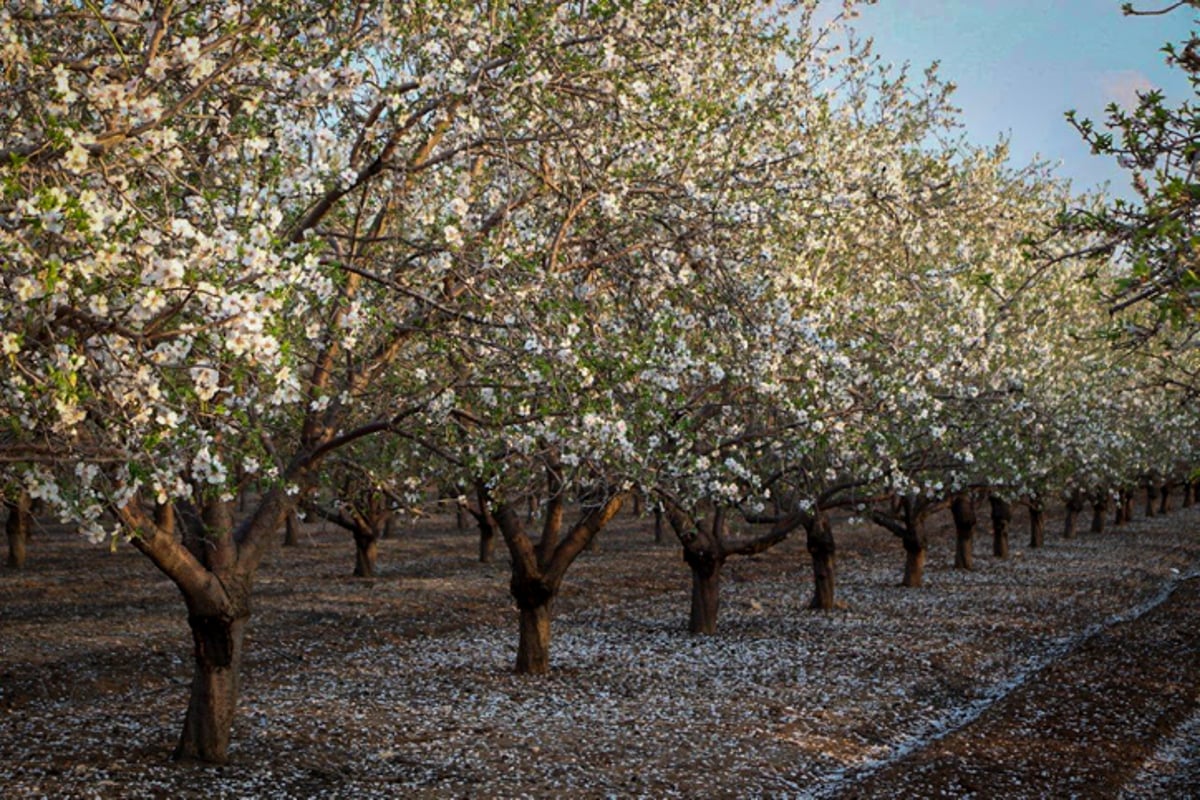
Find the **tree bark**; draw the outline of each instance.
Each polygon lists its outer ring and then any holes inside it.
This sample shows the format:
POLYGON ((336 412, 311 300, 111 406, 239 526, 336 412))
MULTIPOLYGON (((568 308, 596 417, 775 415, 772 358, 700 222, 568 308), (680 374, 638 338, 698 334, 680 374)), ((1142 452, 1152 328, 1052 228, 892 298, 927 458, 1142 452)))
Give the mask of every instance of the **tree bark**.
POLYGON ((1085 505, 1082 493, 1077 490, 1066 499, 1065 516, 1063 538, 1068 540, 1074 539, 1077 533, 1077 528, 1078 516, 1084 509, 1085 505))
POLYGON ((520 580, 515 575, 509 588, 519 608, 519 638, 515 669, 519 674, 546 674, 549 670, 551 607, 557 591, 540 580, 520 580))
POLYGON ((689 630, 692 634, 709 635, 715 634, 719 607, 720 577, 724 561, 721 555, 708 550, 693 550, 685 547, 684 558, 691 569, 692 581, 691 606, 689 621, 689 630))
POLYGON ((1172 487, 1170 483, 1164 483, 1161 488, 1160 493, 1160 503, 1158 511, 1160 515, 1169 513, 1171 509, 1170 504, 1170 491, 1172 487))
POLYGON ((951 510, 956 532, 955 569, 973 570, 973 542, 975 530, 977 523, 977 516, 974 499, 968 491, 956 496, 951 505, 951 510))
POLYGON ((654 510, 654 540, 656 544, 663 544, 666 540, 665 513, 660 504, 656 504, 654 510))
POLYGON ((295 510, 288 514, 285 523, 285 535, 283 543, 284 546, 293 547, 299 545, 300 524, 298 514, 295 510))
POLYGON ((1001 496, 992 493, 989 498, 993 531, 993 555, 998 558, 1005 559, 1009 557, 1009 533, 1012 517, 1011 504, 1001 496))
POLYGON ((375 576, 378 551, 378 536, 374 531, 356 530, 353 535, 356 549, 356 561, 353 574, 357 577, 370 578, 375 576))
POLYGON ((189 704, 181 737, 172 757, 177 760, 195 760, 222 765, 227 761, 233 721, 239 696, 244 639, 249 612, 247 608, 236 616, 189 616, 189 623, 193 632, 194 650, 194 673, 189 704))
POLYGON ((1093 512, 1090 531, 1096 534, 1103 533, 1105 528, 1105 516, 1107 508, 1107 495, 1102 495, 1093 500, 1092 504, 1093 512))
POLYGON ((1033 548, 1040 548, 1044 546, 1045 532, 1045 507, 1038 501, 1031 501, 1029 505, 1030 537, 1029 547, 1033 548))
POLYGON ((1189 508, 1195 504, 1195 484, 1190 480, 1185 480, 1183 483, 1183 497, 1181 503, 1184 508, 1189 508))
POLYGON ((814 581, 814 592, 809 608, 816 610, 830 610, 834 607, 835 587, 835 543, 830 522, 825 512, 816 510, 806 528, 806 547, 811 556, 814 581))
POLYGON ((1152 484, 1147 484, 1145 488, 1145 517, 1150 518, 1155 517, 1155 502, 1157 498, 1157 488, 1152 484))
POLYGON ((14 500, 5 500, 4 504, 7 509, 7 517, 5 526, 8 545, 7 566, 16 569, 24 569, 26 563, 27 545, 31 523, 31 500, 29 494, 21 489, 14 500))
POLYGON ((903 543, 906 555, 904 575, 900 585, 910 588, 921 588, 923 584, 923 575, 927 550, 925 544, 918 539, 911 539, 906 538, 903 543))
POLYGON ((1115 506, 1113 520, 1115 526, 1119 526, 1131 521, 1132 515, 1129 513, 1130 507, 1127 501, 1131 498, 1131 492, 1127 489, 1121 489, 1118 493, 1118 497, 1115 506))

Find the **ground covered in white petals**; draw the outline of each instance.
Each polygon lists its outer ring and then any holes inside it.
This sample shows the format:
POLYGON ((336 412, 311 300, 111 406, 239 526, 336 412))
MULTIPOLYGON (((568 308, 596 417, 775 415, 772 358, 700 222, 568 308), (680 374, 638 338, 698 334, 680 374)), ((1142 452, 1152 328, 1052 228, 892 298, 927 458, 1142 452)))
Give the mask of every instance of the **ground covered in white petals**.
POLYGON ((513 675, 517 615, 507 593, 507 556, 479 565, 474 538, 442 518, 421 523, 382 543, 379 578, 352 579, 353 547, 348 537, 312 526, 300 547, 279 550, 259 577, 231 763, 223 768, 173 764, 168 759, 187 703, 191 648, 184 607, 174 587, 127 545, 111 553, 50 527, 35 534, 26 571, 0 571, 0 782, 5 797, 620 797, 871 796, 936 787, 955 796, 1041 796, 1076 764, 1082 782, 1090 767, 1061 752, 1057 761, 1014 755, 1006 767, 1004 743, 1078 725, 1106 725, 1105 742, 1137 736, 1138 745, 1095 755, 1111 764, 1096 796, 1175 797, 1198 776, 1197 686, 1149 683, 1137 690, 1098 689, 1117 712, 1085 719, 1079 706, 1040 705, 1038 690, 1068 673, 1085 685, 1108 653, 1150 661, 1192 652, 1177 627, 1199 628, 1200 609, 1176 596, 1200 569, 1200 510, 1186 510, 1065 542, 1053 527, 1042 550, 1015 546, 1009 560, 995 560, 982 525, 973 573, 953 570, 953 533, 939 519, 923 590, 898 587, 904 556, 897 540, 877 527, 838 524, 838 610, 807 611, 812 584, 802 539, 727 566, 718 636, 698 639, 685 632, 690 577, 676 547, 653 544, 649 522, 626 517, 571 569, 554 615, 551 675, 532 678, 513 675), (1143 732, 1131 719, 1146 719, 1148 692, 1164 707, 1143 732))

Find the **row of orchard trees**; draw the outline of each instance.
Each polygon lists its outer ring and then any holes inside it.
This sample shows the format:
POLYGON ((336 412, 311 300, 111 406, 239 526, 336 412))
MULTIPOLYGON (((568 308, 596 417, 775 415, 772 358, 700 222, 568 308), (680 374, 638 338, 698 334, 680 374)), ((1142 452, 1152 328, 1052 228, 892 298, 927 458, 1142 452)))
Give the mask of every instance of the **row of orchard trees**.
POLYGON ((637 490, 667 513, 695 576, 692 629, 713 630, 721 565, 730 555, 760 551, 803 527, 813 556, 820 605, 832 603, 833 545, 827 511, 851 505, 900 536, 906 553, 905 583, 920 585, 927 513, 974 488, 1039 505, 1076 490, 1101 495, 1148 479, 1183 478, 1194 458, 1194 411, 1177 400, 1159 363, 1186 370, 1187 355, 1114 349, 1092 286, 1114 268, 1080 264, 1070 255, 1086 244, 1051 232, 1053 217, 1076 199, 1038 167, 1011 168, 1002 147, 978 151, 956 141, 944 85, 880 69, 862 46, 814 24, 815 2, 581 0, 222 4, 197 2, 39 3, 0 9, 2 341, 0 480, 14 508, 38 498, 93 539, 124 536, 179 586, 195 641, 195 678, 177 756, 218 762, 226 759, 255 572, 285 519, 302 504, 354 527, 365 571, 383 507, 416 502, 428 485, 462 486, 482 524, 503 538, 512 559, 512 593, 520 611, 519 671, 547 670, 551 603, 574 559, 637 490), (239 519, 230 502, 252 482, 264 488, 239 519), (532 497, 543 507, 535 532, 520 511, 532 497), (576 518, 566 499, 587 494, 576 518))

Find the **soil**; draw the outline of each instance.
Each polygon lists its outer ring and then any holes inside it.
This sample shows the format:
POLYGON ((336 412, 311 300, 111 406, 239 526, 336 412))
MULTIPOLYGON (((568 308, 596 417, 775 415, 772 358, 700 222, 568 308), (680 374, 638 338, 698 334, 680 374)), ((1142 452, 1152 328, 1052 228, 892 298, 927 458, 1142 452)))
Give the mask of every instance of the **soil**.
POLYGON ((298 547, 278 549, 259 575, 231 763, 221 767, 170 763, 190 683, 190 640, 183 603, 173 586, 131 547, 97 548, 53 524, 38 526, 25 570, 0 570, 0 782, 4 797, 825 797, 1190 797, 1200 784, 1200 510, 1190 509, 1063 542, 1060 520, 1049 519, 1045 548, 1023 548, 1023 514, 1014 521, 1010 558, 994 559, 985 525, 976 539, 974 572, 953 569, 954 539, 949 513, 937 521, 923 589, 899 588, 904 555, 896 538, 874 526, 839 520, 837 610, 808 611, 812 582, 803 540, 789 540, 766 554, 728 563, 718 633, 710 638, 686 634, 690 577, 676 547, 654 545, 651 520, 625 517, 571 568, 555 608, 552 672, 539 678, 514 675, 517 613, 507 591, 507 558, 480 565, 474 535, 456 530, 451 516, 427 518, 382 542, 376 578, 353 579, 354 549, 348 534, 307 524, 298 547))

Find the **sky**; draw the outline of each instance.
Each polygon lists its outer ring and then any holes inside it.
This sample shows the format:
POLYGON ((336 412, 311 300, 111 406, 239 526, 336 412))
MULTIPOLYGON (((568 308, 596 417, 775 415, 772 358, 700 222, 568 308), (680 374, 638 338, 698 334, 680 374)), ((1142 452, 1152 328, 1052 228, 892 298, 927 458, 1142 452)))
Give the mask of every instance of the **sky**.
MULTIPOLYGON (((1111 193, 1129 196, 1128 177, 1111 159, 1092 155, 1063 115, 1069 108, 1100 123, 1107 103, 1133 104, 1136 90, 1157 87, 1176 102, 1196 95, 1178 70, 1166 67, 1161 48, 1164 43, 1182 41, 1200 22, 1195 9, 1182 8, 1164 16, 1130 17, 1121 14, 1121 0, 878 0, 877 5, 863 7, 854 28, 875 40, 876 53, 897 66, 908 61, 917 74, 935 60, 940 62, 939 75, 958 86, 952 99, 962 110, 962 120, 969 139, 984 146, 1008 135, 1014 164, 1026 164, 1039 156, 1055 165, 1058 175, 1070 178, 1074 189, 1081 192, 1109 180, 1111 193)), ((1164 8, 1174 0, 1137 0, 1135 8, 1164 8)))

